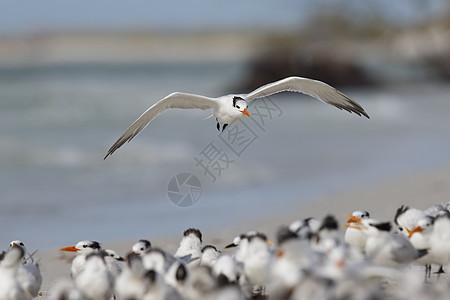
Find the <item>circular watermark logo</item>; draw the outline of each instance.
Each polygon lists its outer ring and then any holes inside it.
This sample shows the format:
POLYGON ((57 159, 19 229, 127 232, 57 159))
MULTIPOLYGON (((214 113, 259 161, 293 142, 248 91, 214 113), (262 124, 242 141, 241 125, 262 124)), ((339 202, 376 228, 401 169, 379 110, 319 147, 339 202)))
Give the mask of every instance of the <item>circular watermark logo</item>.
POLYGON ((173 177, 169 182, 167 191, 170 201, 174 204, 179 207, 188 207, 192 206, 197 203, 200 197, 202 192, 202 188, 200 180, 194 175, 190 173, 179 173, 173 177))

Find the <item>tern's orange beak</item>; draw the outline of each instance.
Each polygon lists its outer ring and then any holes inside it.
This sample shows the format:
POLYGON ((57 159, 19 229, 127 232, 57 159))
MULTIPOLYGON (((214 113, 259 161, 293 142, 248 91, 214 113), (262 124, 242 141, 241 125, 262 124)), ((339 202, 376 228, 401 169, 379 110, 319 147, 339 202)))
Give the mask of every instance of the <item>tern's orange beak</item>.
POLYGON ((354 216, 351 216, 347 221, 346 223, 360 223, 361 221, 361 219, 354 216))
POLYGON ((68 246, 70 247, 61 248, 60 251, 67 251, 72 252, 76 252, 80 249, 78 249, 74 246, 68 246))
POLYGON ((408 229, 410 228, 405 227, 409 235, 408 237, 411 238, 414 233, 417 232, 421 232, 424 230, 419 226, 416 227, 412 230, 408 229))
POLYGON ((241 112, 241 113, 247 115, 249 117, 251 117, 247 109, 246 108, 242 111, 241 112))

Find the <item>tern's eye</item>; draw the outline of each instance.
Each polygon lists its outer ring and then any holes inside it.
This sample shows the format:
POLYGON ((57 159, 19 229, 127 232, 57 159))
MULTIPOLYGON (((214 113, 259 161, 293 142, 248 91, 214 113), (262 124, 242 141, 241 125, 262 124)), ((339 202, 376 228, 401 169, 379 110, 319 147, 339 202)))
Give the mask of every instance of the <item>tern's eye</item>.
POLYGON ((24 246, 24 245, 21 241, 20 246, 24 246))
POLYGON ((141 251, 145 250, 143 249, 145 248, 140 248, 141 251))
POLYGON ((401 227, 399 227, 399 231, 403 231, 403 228, 401 227))
POLYGON ((83 245, 83 248, 87 248, 87 245, 83 245))
POLYGON ((235 106, 239 109, 240 109, 240 106, 239 105, 235 106))

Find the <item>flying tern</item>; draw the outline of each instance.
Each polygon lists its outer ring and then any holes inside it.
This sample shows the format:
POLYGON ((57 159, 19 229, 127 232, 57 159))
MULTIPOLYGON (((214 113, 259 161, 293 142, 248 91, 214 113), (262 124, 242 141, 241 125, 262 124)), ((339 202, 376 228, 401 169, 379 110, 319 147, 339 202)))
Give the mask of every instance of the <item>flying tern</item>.
POLYGON ((140 132, 158 115, 169 109, 175 108, 182 109, 201 109, 203 110, 212 109, 212 115, 216 118, 218 131, 222 123, 222 131, 231 123, 238 121, 245 116, 251 117, 248 111, 248 103, 254 100, 282 92, 296 92, 303 93, 343 110, 368 118, 369 116, 362 107, 355 101, 333 87, 321 81, 300 77, 290 77, 262 86, 247 94, 231 94, 215 98, 193 94, 177 92, 172 93, 157 102, 145 111, 119 138, 110 148, 104 158, 105 159, 112 154, 125 143, 130 141, 140 132))

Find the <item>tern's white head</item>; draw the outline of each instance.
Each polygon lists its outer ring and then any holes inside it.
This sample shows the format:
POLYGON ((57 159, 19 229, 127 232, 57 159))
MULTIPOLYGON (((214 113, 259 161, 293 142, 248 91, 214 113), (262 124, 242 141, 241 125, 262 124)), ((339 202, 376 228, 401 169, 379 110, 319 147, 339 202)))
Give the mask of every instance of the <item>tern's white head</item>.
POLYGON ((124 259, 115 251, 111 249, 106 249, 105 252, 105 259, 110 259, 118 261, 124 261, 124 259))
POLYGON ((411 229, 407 228, 406 229, 408 233, 409 236, 407 237, 411 238, 414 234, 415 233, 421 232, 426 234, 431 233, 433 226, 434 222, 434 218, 430 216, 426 216, 418 220, 417 225, 416 227, 411 229))
POLYGON ((192 228, 188 228, 190 229, 185 230, 183 234, 183 237, 180 243, 180 247, 184 246, 190 248, 200 248, 200 246, 202 242, 202 234, 199 229, 192 228))
POLYGON ((234 96, 233 99, 233 107, 235 107, 238 111, 247 116, 250 117, 250 115, 247 109, 248 105, 248 103, 242 98, 238 96, 234 96))
POLYGON ((358 211, 354 211, 351 216, 347 221, 346 223, 361 223, 362 218, 363 219, 367 219, 370 218, 370 213, 364 210, 356 210, 358 211))
POLYGON ((87 240, 86 241, 82 241, 78 242, 75 246, 71 246, 59 249, 62 251, 77 252, 77 254, 86 255, 95 251, 99 251, 101 248, 99 243, 95 241, 91 241, 87 240))
POLYGON ((151 249, 151 245, 150 241, 143 239, 140 240, 132 246, 132 253, 139 254, 137 255, 142 255, 147 252, 151 249))
POLYGON ((14 245, 5 253, 2 260, 1 261, 1 269, 9 268, 14 269, 19 266, 20 263, 25 253, 24 249, 19 246, 14 245))
POLYGON ((12 248, 13 246, 17 246, 21 248, 26 252, 26 248, 23 242, 19 240, 13 240, 15 241, 11 241, 9 245, 9 248, 12 248))

